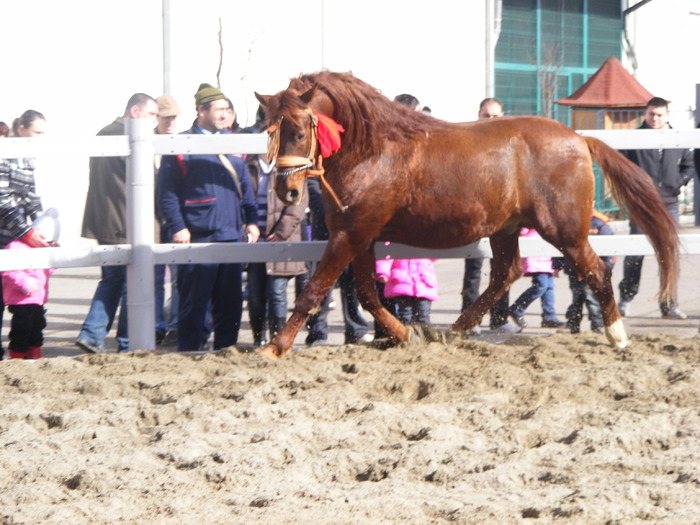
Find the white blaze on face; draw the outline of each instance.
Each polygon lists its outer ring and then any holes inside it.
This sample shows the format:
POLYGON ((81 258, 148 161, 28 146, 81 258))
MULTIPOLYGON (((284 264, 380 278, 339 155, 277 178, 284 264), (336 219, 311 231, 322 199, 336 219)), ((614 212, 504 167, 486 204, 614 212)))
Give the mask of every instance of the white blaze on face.
POLYGON ((618 319, 612 325, 605 327, 606 335, 608 339, 612 345, 619 349, 623 349, 630 345, 630 341, 625 330, 622 320, 618 319))

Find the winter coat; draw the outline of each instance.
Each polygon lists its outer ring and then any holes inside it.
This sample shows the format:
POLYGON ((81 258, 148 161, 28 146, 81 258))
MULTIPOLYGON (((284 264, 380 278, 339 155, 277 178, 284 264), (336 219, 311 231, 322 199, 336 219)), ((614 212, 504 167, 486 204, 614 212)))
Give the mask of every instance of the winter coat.
MULTIPOLYGON (((269 175, 267 187, 267 205, 266 226, 258 242, 264 242, 266 236, 274 233, 286 242, 298 242, 302 241, 301 223, 304 218, 309 201, 308 192, 304 192, 303 200, 297 205, 285 205, 277 196, 274 189, 277 171, 274 167, 269 175)), ((305 261, 280 261, 276 262, 266 262, 266 274, 276 276, 294 276, 303 274, 307 271, 305 261)), ((257 155, 251 155, 246 159, 246 163, 255 195, 257 195, 260 177, 263 176, 257 155)))
MULTIPOLYGON (((650 177, 659 194, 667 205, 678 202, 679 190, 690 181, 694 174, 693 157, 690 149, 665 149, 661 150, 655 149, 644 149, 642 150, 620 150, 621 153, 644 170, 650 177)), ((651 129, 647 124, 643 123, 638 129, 651 129)))
MULTIPOLYGON (((82 226, 82 236, 88 238, 95 239, 101 244, 122 244, 126 242, 126 158, 119 156, 113 157, 94 157, 90 158, 89 185, 82 226)), ((120 117, 97 133, 98 136, 104 136, 125 135, 124 117, 120 117)))
MULTIPOLYGON (((526 258, 522 258, 523 275, 530 276, 537 273, 544 273, 553 274, 554 272, 552 265, 552 257, 530 257, 526 258)), ((527 228, 522 228, 520 235, 522 237, 540 237, 539 233, 536 230, 527 228)))
POLYGON ((34 174, 35 169, 34 160, 30 158, 24 159, 0 159, 0 248, 3 248, 12 241, 19 239, 31 231, 31 221, 38 216, 42 209, 40 200, 36 193, 34 174))
MULTIPOLYGON (((232 155, 226 155, 237 173, 240 189, 240 194, 232 176, 217 155, 196 154, 180 157, 171 155, 163 156, 159 170, 156 191, 158 214, 170 232, 176 233, 186 228, 191 232, 191 242, 207 242, 238 241, 242 240, 244 224, 257 224, 257 206, 251 182, 243 159, 232 155)), ((183 134, 203 134, 203 130, 196 124, 183 134)), ((224 134, 229 132, 223 129, 224 134)))
POLYGON ((416 297, 434 301, 438 300, 437 279, 432 259, 381 259, 376 261, 376 276, 388 278, 383 293, 388 300, 399 296, 416 297))
MULTIPOLYGON (((23 305, 27 304, 42 305, 46 304, 48 297, 48 286, 49 276, 56 270, 52 268, 50 269, 38 269, 16 270, 2 272, 2 284, 3 298, 5 305, 23 305)), ((13 241, 7 245, 6 249, 31 249, 30 246, 21 241, 13 241)))

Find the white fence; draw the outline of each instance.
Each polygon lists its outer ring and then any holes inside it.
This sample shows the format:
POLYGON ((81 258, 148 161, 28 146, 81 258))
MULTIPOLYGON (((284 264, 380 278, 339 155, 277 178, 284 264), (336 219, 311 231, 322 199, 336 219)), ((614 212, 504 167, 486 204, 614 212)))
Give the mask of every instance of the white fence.
MULTIPOLYGON (((129 332, 129 349, 155 349, 153 265, 216 262, 254 262, 296 260, 319 260, 325 247, 325 242, 234 244, 225 243, 181 244, 153 244, 154 189, 153 156, 175 154, 260 153, 266 152, 266 135, 154 135, 150 119, 131 119, 126 122, 126 136, 98 137, 77 140, 68 138, 17 138, 0 140, 0 158, 85 155, 92 156, 127 156, 127 236, 130 244, 121 245, 0 251, 0 271, 27 268, 47 268, 128 265, 127 288, 129 332)), ((617 149, 700 148, 700 130, 668 130, 639 132, 635 130, 588 130, 579 133, 589 136, 595 136, 617 149)), ((445 250, 429 250, 394 244, 376 243, 377 257, 408 258, 413 257, 454 258, 492 257, 488 241, 484 239, 468 246, 445 250)), ((599 236, 591 238, 591 244, 599 255, 652 255, 654 251, 644 235, 617 235, 613 237, 599 236)), ((519 245, 523 256, 559 255, 559 251, 541 239, 522 238, 519 245)), ((681 235, 682 254, 700 254, 700 235, 681 235)))

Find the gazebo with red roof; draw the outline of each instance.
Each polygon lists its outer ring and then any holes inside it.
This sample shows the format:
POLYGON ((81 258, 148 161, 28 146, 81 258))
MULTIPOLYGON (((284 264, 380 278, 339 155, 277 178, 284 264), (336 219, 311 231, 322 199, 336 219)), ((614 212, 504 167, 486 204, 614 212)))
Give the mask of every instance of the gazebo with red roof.
POLYGON ((618 59, 610 56, 594 75, 576 91, 568 97, 555 101, 555 103, 572 107, 572 125, 574 129, 633 129, 637 127, 646 104, 654 96, 640 84, 631 74, 626 71, 618 59))

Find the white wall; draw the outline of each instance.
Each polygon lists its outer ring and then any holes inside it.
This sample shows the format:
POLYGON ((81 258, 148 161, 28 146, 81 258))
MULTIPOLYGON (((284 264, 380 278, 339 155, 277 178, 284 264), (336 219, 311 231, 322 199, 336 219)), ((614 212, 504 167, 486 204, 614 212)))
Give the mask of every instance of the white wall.
MULTIPOLYGON (((653 94, 671 100, 671 124, 678 129, 689 129, 694 127, 693 112, 695 108, 695 85, 700 83, 700 61, 698 55, 700 48, 700 0, 654 0, 634 11, 628 18, 627 22, 631 40, 637 56, 638 66, 636 73, 637 80, 653 94)), ((638 2, 630 1, 631 6, 638 2)))

